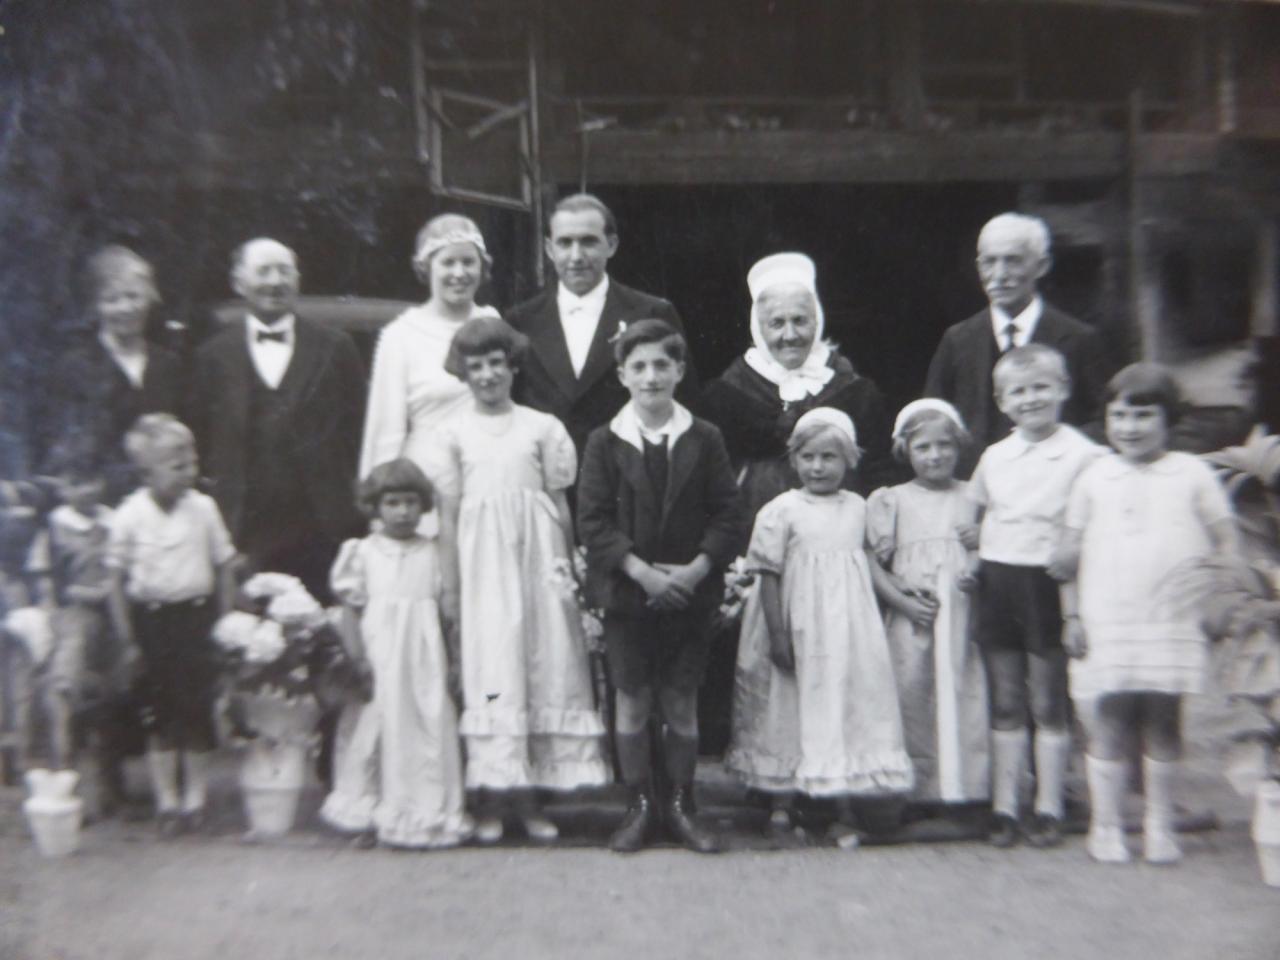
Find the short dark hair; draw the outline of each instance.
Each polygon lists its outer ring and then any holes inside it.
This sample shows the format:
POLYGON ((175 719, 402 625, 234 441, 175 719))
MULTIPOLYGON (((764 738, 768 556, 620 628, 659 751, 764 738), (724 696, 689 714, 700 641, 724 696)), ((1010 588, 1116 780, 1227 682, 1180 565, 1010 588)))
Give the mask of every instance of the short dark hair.
POLYGON ((485 316, 473 318, 463 323, 452 339, 443 368, 456 378, 465 381, 466 357, 483 355, 499 350, 504 352, 510 365, 516 368, 520 366, 529 344, 528 338, 498 317, 485 316))
POLYGON ((604 222, 605 233, 607 237, 616 237, 618 232, 616 219, 613 213, 605 203, 593 194, 585 193, 576 193, 559 199, 547 220, 546 229, 546 235, 550 236, 551 219, 559 212, 571 212, 569 213, 592 211, 600 213, 604 222))
POLYGON ((1167 368, 1158 364, 1141 362, 1128 365, 1115 374, 1108 383, 1104 392, 1104 404, 1109 404, 1118 400, 1134 406, 1160 406, 1164 412, 1166 424, 1171 427, 1179 421, 1185 409, 1185 404, 1176 380, 1167 368))
POLYGON ((358 485, 357 504, 365 516, 376 517, 382 497, 389 493, 411 492, 418 494, 424 512, 430 510, 434 502, 434 491, 430 481, 419 467, 412 461, 406 458, 399 458, 377 465, 358 485))
POLYGON ((681 333, 667 321, 656 318, 649 318, 627 323, 613 339, 613 348, 615 360, 618 366, 622 366, 631 352, 640 345, 654 343, 658 344, 666 355, 676 362, 685 363, 687 355, 687 344, 681 333))

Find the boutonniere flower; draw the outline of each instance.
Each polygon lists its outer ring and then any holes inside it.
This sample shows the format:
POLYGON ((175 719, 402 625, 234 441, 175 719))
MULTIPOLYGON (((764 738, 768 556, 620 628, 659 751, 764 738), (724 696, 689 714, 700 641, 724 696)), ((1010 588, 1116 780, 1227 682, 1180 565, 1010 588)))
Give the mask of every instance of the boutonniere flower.
POLYGON ((624 334, 627 328, 627 324, 626 321, 619 321, 615 333, 607 340, 611 344, 616 343, 624 334))

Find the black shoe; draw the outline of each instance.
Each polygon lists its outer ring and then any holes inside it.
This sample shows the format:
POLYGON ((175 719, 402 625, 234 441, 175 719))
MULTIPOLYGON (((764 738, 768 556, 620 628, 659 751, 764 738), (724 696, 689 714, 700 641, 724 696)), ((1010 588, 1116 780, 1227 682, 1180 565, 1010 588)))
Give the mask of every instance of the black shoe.
POLYGON ((1019 829, 1016 819, 1006 814, 993 814, 988 834, 988 840, 991 845, 1003 849, 1011 848, 1019 841, 1019 829))
POLYGON ((674 786, 667 808, 667 825, 673 837, 687 849, 700 853, 718 853, 721 848, 718 838, 712 833, 698 824, 690 808, 692 789, 690 785, 674 786))
POLYGON ((636 790, 622 822, 609 839, 609 848, 615 852, 624 853, 636 852, 644 847, 654 818, 652 799, 647 790, 636 790))
POLYGON ((1026 833, 1027 842, 1031 845, 1038 848, 1050 848, 1060 846, 1063 840, 1062 823, 1060 818, 1048 814, 1036 813, 1026 833))

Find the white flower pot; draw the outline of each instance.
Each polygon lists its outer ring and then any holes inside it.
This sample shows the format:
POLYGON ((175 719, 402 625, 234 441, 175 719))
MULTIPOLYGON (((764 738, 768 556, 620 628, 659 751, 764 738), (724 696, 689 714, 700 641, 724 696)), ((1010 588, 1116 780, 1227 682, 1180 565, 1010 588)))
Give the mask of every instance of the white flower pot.
POLYGON ((34 797, 24 802, 23 809, 36 844, 42 855, 49 857, 61 857, 73 853, 78 847, 82 817, 82 801, 78 798, 50 798, 34 797))
POLYGON ((1258 785, 1252 830, 1264 883, 1272 887, 1280 887, 1280 780, 1264 780, 1258 785))
POLYGON ((257 837, 278 837, 288 833, 294 823, 299 799, 305 779, 307 748, 303 743, 285 743, 279 744, 251 743, 245 750, 241 762, 240 781, 245 811, 251 833, 257 837))

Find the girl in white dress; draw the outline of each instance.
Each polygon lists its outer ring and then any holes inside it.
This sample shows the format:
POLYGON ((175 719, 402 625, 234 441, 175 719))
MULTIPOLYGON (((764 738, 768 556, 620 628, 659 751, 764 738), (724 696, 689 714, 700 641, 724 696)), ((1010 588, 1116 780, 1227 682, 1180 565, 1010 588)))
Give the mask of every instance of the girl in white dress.
POLYGON ((474 402, 440 429, 433 468, 440 484, 442 538, 454 545, 460 592, 462 685, 464 708, 461 725, 467 751, 466 786, 486 792, 479 799, 488 812, 477 825, 476 840, 492 843, 501 838, 505 813, 516 812, 530 839, 555 840, 558 830, 536 805, 535 789, 569 790, 610 780, 603 752, 604 725, 595 704, 579 608, 555 586, 558 568, 568 568, 572 541, 566 491, 576 477, 576 455, 567 431, 556 417, 512 403, 510 388, 528 340, 499 319, 479 318, 466 322, 454 338, 446 367, 469 386, 474 402))
POLYGON ((885 620, 902 710, 905 738, 915 773, 914 801, 951 803, 982 801, 989 797, 989 722, 986 684, 981 655, 971 631, 969 592, 975 585, 969 573, 972 555, 961 538, 963 533, 976 548, 973 505, 966 499, 967 483, 954 479, 958 457, 971 441, 957 410, 943 400, 927 399, 911 402, 899 413, 894 427, 893 454, 911 466, 916 478, 908 483, 875 491, 868 500, 869 539, 878 561, 889 571, 905 602, 889 606, 885 620))
POLYGON ((733 728, 726 766, 752 787, 774 795, 771 829, 789 829, 794 794, 836 798, 839 815, 830 835, 844 847, 857 844, 852 797, 902 794, 913 785, 911 762, 904 748, 901 717, 889 649, 876 600, 876 591, 898 592, 878 565, 869 561, 865 533, 866 504, 861 497, 840 487, 845 473, 859 462, 854 427, 847 414, 823 406, 799 418, 789 441, 790 455, 804 488, 787 491, 763 506, 756 519, 746 564, 760 579, 745 608, 736 671, 733 728))
POLYGON ((467 387, 445 371, 444 365, 451 340, 462 324, 472 317, 499 315, 493 307, 476 305, 475 297, 492 264, 479 229, 468 217, 445 213, 429 220, 417 236, 412 267, 431 293, 424 305, 407 310, 383 329, 374 355, 359 469, 362 478, 376 465, 404 456, 414 461, 434 483, 426 453, 436 428, 453 414, 470 405, 467 387))
POLYGON ((1182 856, 1174 831, 1173 788, 1181 749, 1180 708, 1182 694, 1202 692, 1207 664, 1207 644, 1197 613, 1172 586, 1169 574, 1182 563, 1237 549, 1237 536, 1229 502, 1210 469, 1193 455, 1168 451, 1169 436, 1181 408, 1176 382, 1165 369, 1154 364, 1133 364, 1114 375, 1105 392, 1107 438, 1115 452, 1096 460, 1076 479, 1066 512, 1066 546, 1078 552, 1078 608, 1073 609, 1070 592, 1064 592, 1064 646, 1070 656, 1070 689, 1089 736, 1086 761, 1092 811, 1086 849, 1095 860, 1117 863, 1129 860, 1120 811, 1130 778, 1131 746, 1135 737, 1143 750, 1145 860, 1155 863, 1174 863, 1182 856))
POLYGON ((423 510, 432 506, 432 488, 424 475, 410 460, 400 458, 378 466, 361 482, 360 506, 382 522, 378 533, 344 543, 331 572, 332 589, 344 606, 344 638, 353 657, 367 661, 374 678, 373 702, 348 708, 339 723, 333 790, 322 805, 321 817, 337 829, 358 833, 361 847, 376 841, 395 847, 424 848, 454 846, 469 835, 455 708, 449 694, 449 675, 457 653, 447 651, 438 602, 442 586, 436 544, 416 532, 423 510))

